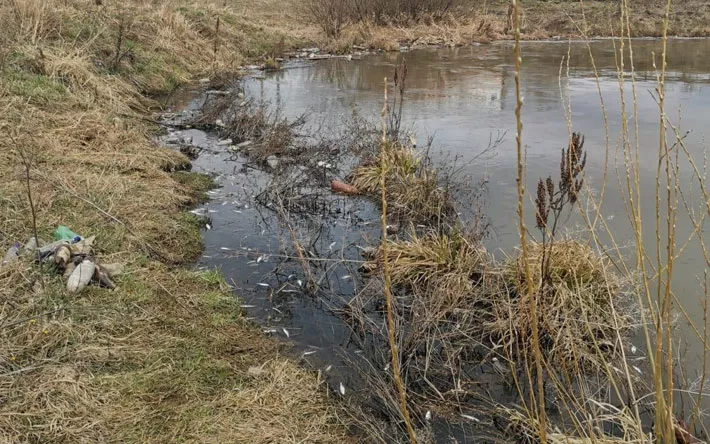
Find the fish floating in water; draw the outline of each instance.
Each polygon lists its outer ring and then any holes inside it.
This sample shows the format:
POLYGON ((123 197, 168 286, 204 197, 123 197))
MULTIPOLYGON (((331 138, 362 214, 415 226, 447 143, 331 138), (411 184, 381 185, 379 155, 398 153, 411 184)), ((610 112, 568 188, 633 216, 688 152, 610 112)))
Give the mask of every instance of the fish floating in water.
POLYGON ((345 394, 345 387, 343 383, 341 382, 340 381, 339 387, 339 391, 342 396, 346 395, 345 394))

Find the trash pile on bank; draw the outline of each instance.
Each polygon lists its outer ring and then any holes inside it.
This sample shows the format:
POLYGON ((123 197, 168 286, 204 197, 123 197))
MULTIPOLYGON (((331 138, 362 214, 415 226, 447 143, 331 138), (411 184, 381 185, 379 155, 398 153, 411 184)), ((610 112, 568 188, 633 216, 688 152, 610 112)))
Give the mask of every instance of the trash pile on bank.
POLYGON ((93 255, 93 244, 95 240, 95 235, 85 238, 75 233, 68 228, 60 225, 53 234, 53 242, 47 243, 40 239, 33 237, 24 245, 19 242, 14 243, 6 252, 0 265, 3 267, 21 260, 33 260, 41 264, 51 264, 57 272, 61 273, 66 281, 66 288, 69 293, 79 293, 89 285, 98 285, 104 288, 113 289, 117 286, 112 280, 122 272, 123 266, 119 264, 100 264, 93 255))

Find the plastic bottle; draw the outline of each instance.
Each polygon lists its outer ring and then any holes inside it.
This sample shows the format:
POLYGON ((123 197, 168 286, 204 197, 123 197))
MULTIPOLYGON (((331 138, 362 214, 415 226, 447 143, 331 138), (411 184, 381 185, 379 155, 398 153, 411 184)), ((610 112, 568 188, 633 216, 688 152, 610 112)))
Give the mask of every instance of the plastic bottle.
POLYGON ((2 261, 2 266, 9 264, 18 260, 19 256, 19 252, 22 245, 17 241, 13 246, 8 249, 2 261))

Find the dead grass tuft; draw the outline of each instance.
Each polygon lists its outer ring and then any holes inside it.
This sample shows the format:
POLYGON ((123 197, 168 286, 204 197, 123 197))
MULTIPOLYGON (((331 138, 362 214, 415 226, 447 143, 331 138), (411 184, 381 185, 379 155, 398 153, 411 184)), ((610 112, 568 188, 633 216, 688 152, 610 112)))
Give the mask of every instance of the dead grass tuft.
POLYGON ((400 221, 423 222, 442 221, 450 222, 455 213, 452 200, 446 188, 439 185, 436 169, 428 166, 429 162, 427 158, 418 154, 411 148, 399 143, 388 143, 373 160, 367 160, 353 171, 351 182, 359 191, 376 197, 380 192, 379 179, 382 167, 381 156, 385 156, 388 203, 392 216, 400 221))
MULTIPOLYGON (((450 304, 456 304, 456 298, 472 293, 475 284, 480 278, 488 259, 485 249, 476 241, 457 232, 450 234, 442 234, 432 233, 419 236, 412 234, 410 240, 398 241, 391 241, 387 247, 392 281, 394 285, 429 294, 439 294, 450 304)), ((373 270, 381 268, 383 247, 379 248, 376 259, 364 264, 366 268, 373 270)))

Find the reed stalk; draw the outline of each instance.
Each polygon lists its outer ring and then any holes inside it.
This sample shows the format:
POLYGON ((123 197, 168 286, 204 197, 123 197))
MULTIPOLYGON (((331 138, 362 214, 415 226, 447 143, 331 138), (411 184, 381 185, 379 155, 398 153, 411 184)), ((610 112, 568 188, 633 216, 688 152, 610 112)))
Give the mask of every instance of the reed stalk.
POLYGON ((388 104, 387 93, 387 77, 384 81, 384 103, 382 111, 382 133, 380 163, 381 217, 382 240, 381 245, 383 256, 384 296, 385 295, 388 338, 391 354, 391 367, 395 384, 399 397, 400 408, 410 442, 414 444, 417 442, 407 406, 406 391, 401 376, 398 347, 395 336, 395 327, 393 309, 393 296, 391 290, 391 275, 387 247, 387 190, 386 185, 387 167, 387 157, 383 154, 387 147, 387 124, 386 120, 388 104))

